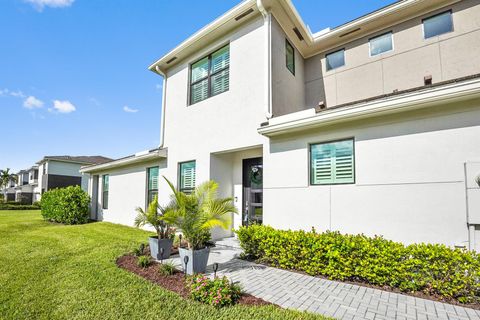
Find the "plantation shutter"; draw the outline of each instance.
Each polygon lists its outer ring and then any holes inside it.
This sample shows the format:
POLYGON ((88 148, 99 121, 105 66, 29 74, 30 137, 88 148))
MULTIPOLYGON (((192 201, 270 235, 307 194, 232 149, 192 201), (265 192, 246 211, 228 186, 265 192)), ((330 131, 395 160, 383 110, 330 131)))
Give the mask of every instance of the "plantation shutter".
POLYGON ((208 57, 206 57, 192 65, 191 72, 191 104, 195 103, 205 99, 208 97, 208 71, 209 61, 208 57))
POLYGON ((229 90, 229 64, 230 60, 229 49, 229 45, 223 48, 212 54, 211 69, 212 76, 211 79, 211 94, 212 96, 223 92, 229 90))
POLYGON ((194 189, 195 188, 196 180, 196 165, 195 161, 191 161, 191 162, 182 163, 180 166, 180 191, 184 192, 188 192, 194 189))
POLYGON ((158 167, 152 167, 154 168, 149 168, 149 184, 148 189, 151 190, 158 190, 158 167))
POLYGON ((353 140, 346 140, 337 142, 321 144, 311 145, 311 184, 316 185, 322 184, 353 183, 354 181, 354 165, 353 140))

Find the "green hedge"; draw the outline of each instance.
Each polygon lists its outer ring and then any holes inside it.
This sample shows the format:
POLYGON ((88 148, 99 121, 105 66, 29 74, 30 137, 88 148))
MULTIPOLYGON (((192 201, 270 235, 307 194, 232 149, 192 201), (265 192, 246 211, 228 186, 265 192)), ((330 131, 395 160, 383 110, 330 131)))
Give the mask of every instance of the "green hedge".
POLYGON ((374 285, 395 287, 405 292, 413 292, 420 291, 430 295, 438 295, 448 299, 455 299, 463 303, 480 303, 480 255, 474 252, 457 249, 451 249, 443 245, 431 244, 416 244, 407 246, 379 237, 368 237, 364 235, 343 235, 338 232, 316 233, 313 229, 309 232, 276 230, 271 227, 254 225, 249 227, 242 227, 236 231, 245 254, 249 257, 281 268, 302 271, 312 275, 321 275, 333 279, 366 282, 374 285))
POLYGON ((0 202, 0 210, 38 210, 41 208, 37 205, 28 205, 14 204, 16 205, 10 204, 1 204, 0 202))
POLYGON ((43 194, 41 200, 41 213, 45 220, 67 224, 81 224, 89 222, 89 207, 90 199, 89 195, 78 186, 68 186, 70 187, 50 190, 43 194))

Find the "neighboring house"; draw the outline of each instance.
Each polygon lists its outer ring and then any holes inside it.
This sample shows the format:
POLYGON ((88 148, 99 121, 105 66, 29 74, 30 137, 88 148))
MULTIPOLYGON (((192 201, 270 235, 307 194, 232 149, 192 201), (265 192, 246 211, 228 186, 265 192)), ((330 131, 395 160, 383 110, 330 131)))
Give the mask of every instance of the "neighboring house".
POLYGON ((15 201, 16 197, 16 193, 15 188, 16 183, 14 180, 10 180, 7 185, 2 191, 2 192, 4 196, 4 201, 15 201))
POLYGON ((45 156, 43 159, 37 162, 39 174, 38 180, 38 184, 41 194, 51 189, 79 185, 86 191, 88 187, 88 175, 84 177, 80 171, 81 166, 100 164, 113 160, 102 156, 45 156))
MULTIPOLYGON (((158 194, 161 203, 167 203, 170 192, 161 177, 166 176, 186 192, 202 181, 213 179, 220 183, 220 196, 232 196, 240 214, 233 217, 233 229, 248 223, 264 223, 277 228, 335 230, 345 233, 377 235, 405 243, 426 242, 480 249, 480 189, 474 180, 480 173, 480 3, 476 0, 451 1, 402 0, 335 28, 311 33, 289 0, 250 0, 241 3, 196 33, 149 67, 164 78, 161 131, 159 148, 106 163, 82 168, 82 172, 90 175, 89 192, 92 196, 92 218, 132 225, 136 206, 145 207, 154 194, 158 194)), ((214 238, 233 234, 215 230, 214 238)))
POLYGON ((34 202, 39 200, 40 194, 40 190, 38 186, 38 166, 34 166, 26 170, 22 170, 17 173, 17 181, 13 189, 15 194, 13 201, 14 201, 26 204, 31 204, 34 202))

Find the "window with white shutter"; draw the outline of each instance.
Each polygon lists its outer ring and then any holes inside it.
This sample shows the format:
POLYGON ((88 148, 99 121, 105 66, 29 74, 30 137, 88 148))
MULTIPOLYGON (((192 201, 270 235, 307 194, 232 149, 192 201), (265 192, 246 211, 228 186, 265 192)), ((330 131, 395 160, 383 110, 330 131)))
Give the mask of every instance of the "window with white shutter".
POLYGON ((147 168, 148 178, 148 184, 147 189, 148 187, 147 194, 147 206, 152 202, 154 197, 158 194, 158 182, 159 168, 157 167, 147 168))
POLYGON ((179 191, 187 193, 191 193, 195 188, 196 178, 196 162, 194 161, 190 161, 188 162, 184 162, 179 164, 179 191))
POLYGON ((336 184, 355 183, 354 162, 354 140, 352 139, 345 140, 325 143, 314 144, 310 145, 310 185, 336 184))
POLYGON ((207 56, 192 64, 190 74, 190 105, 201 101, 213 96, 229 90, 229 66, 230 60, 229 49, 229 45, 227 45, 207 56))

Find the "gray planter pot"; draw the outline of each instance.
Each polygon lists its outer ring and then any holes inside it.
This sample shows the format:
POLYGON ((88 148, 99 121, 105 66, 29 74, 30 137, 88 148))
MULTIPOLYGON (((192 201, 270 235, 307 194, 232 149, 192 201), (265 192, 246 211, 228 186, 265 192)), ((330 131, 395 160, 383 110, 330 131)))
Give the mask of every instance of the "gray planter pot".
POLYGON ((150 250, 152 258, 159 260, 162 259, 160 258, 166 259, 170 257, 171 251, 173 244, 173 239, 163 239, 159 240, 157 237, 151 237, 150 236, 149 241, 150 250), (160 257, 160 248, 163 248, 163 257, 160 257))
POLYGON ((209 256, 210 248, 206 247, 206 248, 198 250, 191 250, 184 248, 179 248, 180 260, 182 264, 184 270, 187 274, 191 275, 197 273, 205 273, 208 261, 209 256), (185 257, 188 256, 188 262, 186 266, 186 271, 185 268, 185 257))

